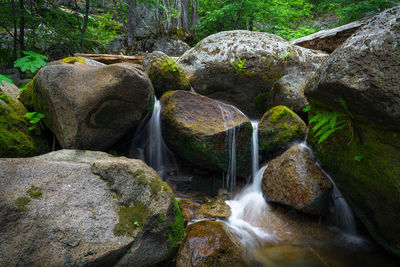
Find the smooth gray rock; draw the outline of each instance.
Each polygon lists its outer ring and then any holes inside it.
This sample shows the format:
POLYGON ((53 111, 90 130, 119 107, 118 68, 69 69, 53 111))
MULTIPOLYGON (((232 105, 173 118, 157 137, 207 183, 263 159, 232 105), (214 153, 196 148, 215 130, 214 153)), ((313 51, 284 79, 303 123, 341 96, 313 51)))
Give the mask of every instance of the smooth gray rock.
MULTIPOLYGON (((249 116, 260 116, 269 108, 282 103, 270 103, 272 87, 278 80, 287 75, 295 76, 294 81, 299 77, 309 78, 328 56, 325 52, 311 50, 293 45, 278 36, 266 33, 238 30, 222 32, 209 36, 201 41, 193 48, 187 51, 178 61, 188 76, 195 91, 203 95, 230 103, 235 105, 249 116), (260 97, 264 97, 264 103, 259 103, 260 97), (244 66, 240 67, 240 60, 244 62, 244 66)), ((298 94, 301 101, 306 102, 305 98, 300 89, 291 92, 298 94)), ((300 88, 303 83, 295 82, 293 86, 300 88)))
POLYGON ((155 171, 139 160, 111 156, 102 152, 71 150, 62 150, 31 158, 9 159, 0 159, 0 244, 0 266, 34 266, 38 265, 57 266, 112 266, 118 261, 127 263, 131 266, 147 266, 166 259, 170 253, 167 235, 170 223, 175 223, 177 214, 173 194, 155 171), (24 200, 29 203, 22 206, 24 200), (146 249, 148 253, 141 253, 146 249), (138 225, 133 225, 136 220, 138 225))

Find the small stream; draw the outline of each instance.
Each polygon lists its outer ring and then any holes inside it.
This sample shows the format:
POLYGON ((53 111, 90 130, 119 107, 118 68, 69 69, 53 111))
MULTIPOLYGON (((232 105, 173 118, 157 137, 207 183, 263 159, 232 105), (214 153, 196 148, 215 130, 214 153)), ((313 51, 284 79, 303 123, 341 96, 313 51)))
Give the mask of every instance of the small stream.
MULTIPOLYGON (((256 266, 314 266, 399 266, 397 260, 378 247, 367 237, 362 237, 357 228, 352 211, 330 176, 321 169, 333 183, 331 212, 333 225, 329 227, 325 222, 321 222, 316 219, 266 202, 262 190, 262 178, 268 164, 259 168, 258 137, 257 131, 258 121, 252 121, 253 130, 252 139, 252 171, 251 182, 246 186, 231 199, 225 202, 231 207, 231 216, 224 221, 248 249, 256 266)), ((172 173, 179 173, 179 168, 176 163, 172 152, 167 148, 162 137, 160 122, 161 103, 156 99, 152 116, 149 120, 142 123, 135 134, 130 151, 130 155, 143 160, 157 171, 162 176, 172 173)), ((229 166, 222 178, 224 187, 232 193, 236 186, 236 134, 235 127, 229 128, 226 122, 224 127, 229 129, 226 137, 229 156, 229 166)), ((220 105, 221 113, 225 121, 233 120, 232 115, 220 105)), ((304 142, 299 145, 313 153, 310 147, 304 142)), ((190 193, 186 199, 190 198, 190 193)))

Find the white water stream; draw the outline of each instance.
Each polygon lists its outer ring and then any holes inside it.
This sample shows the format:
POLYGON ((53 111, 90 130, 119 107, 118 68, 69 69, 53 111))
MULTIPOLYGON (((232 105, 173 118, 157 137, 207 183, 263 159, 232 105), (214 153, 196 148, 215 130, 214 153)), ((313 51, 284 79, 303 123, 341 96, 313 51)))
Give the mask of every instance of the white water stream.
POLYGON ((153 113, 149 121, 144 120, 138 128, 133 139, 130 151, 130 155, 141 159, 158 172, 158 173, 162 178, 166 172, 176 169, 176 166, 173 154, 168 148, 165 143, 162 136, 161 123, 160 119, 161 111, 161 104, 159 100, 155 98, 154 108, 153 113))

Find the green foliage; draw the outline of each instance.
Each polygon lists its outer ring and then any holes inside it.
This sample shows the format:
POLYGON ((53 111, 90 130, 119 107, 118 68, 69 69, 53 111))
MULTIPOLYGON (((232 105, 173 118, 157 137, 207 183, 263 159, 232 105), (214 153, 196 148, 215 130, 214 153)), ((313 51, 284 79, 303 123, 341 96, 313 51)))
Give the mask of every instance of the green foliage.
POLYGON ((358 156, 354 156, 354 160, 360 162, 362 160, 363 156, 364 155, 356 155, 358 156))
POLYGON ((27 211, 28 210, 26 206, 31 202, 29 201, 31 201, 29 197, 22 197, 18 198, 15 202, 15 206, 16 206, 18 210, 25 211, 27 211))
POLYGON ((315 115, 310 117, 309 124, 315 123, 311 130, 315 135, 315 137, 319 137, 318 145, 322 142, 332 134, 336 131, 342 129, 346 126, 345 121, 347 120, 343 120, 344 116, 342 113, 334 112, 325 112, 317 111, 315 115))
POLYGON ((41 119, 45 118, 45 115, 41 113, 35 112, 29 112, 27 113, 23 116, 30 119, 31 120, 29 122, 33 125, 28 128, 30 130, 34 130, 36 128, 35 125, 35 124, 39 123, 41 119))
POLYGON ((28 70, 32 72, 33 73, 40 68, 46 65, 46 61, 44 61, 49 59, 45 56, 32 51, 23 51, 23 53, 27 56, 17 59, 14 63, 14 67, 18 67, 20 68, 22 72, 24 72, 28 70))
POLYGON ((303 107, 303 112, 309 112, 311 108, 311 106, 309 105, 307 106, 304 108, 303 107))
POLYGON ((3 86, 4 86, 3 80, 4 81, 9 83, 13 83, 13 80, 11 79, 11 75, 4 75, 0 74, 0 85, 3 86))
POLYGON ((239 56, 236 61, 235 59, 232 64, 233 69, 235 70, 236 74, 239 74, 243 72, 247 67, 245 67, 245 59, 241 60, 239 56))
POLYGON ((37 199, 41 199, 42 197, 42 192, 40 187, 37 187, 35 186, 33 184, 29 190, 27 190, 27 192, 30 196, 32 198, 37 199))

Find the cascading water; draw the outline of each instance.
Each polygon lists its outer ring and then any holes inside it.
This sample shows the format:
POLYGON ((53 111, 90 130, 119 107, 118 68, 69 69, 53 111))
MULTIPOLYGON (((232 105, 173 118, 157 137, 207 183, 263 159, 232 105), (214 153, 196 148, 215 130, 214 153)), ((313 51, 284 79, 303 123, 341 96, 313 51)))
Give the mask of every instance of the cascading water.
MULTIPOLYGON (((353 213, 350 207, 337 187, 335 183, 328 173, 325 172, 318 163, 316 163, 322 172, 328 177, 331 182, 333 186, 332 194, 331 199, 332 197, 332 204, 330 208, 330 213, 332 214, 333 220, 336 226, 345 234, 349 237, 350 241, 356 242, 360 242, 361 238, 358 235, 357 229, 353 213)), ((313 158, 315 158, 314 154, 311 148, 307 146, 306 142, 301 142, 300 146, 308 150, 311 154, 313 158)))
POLYGON ((236 186, 236 131, 235 127, 230 127, 229 123, 234 121, 233 114, 226 108, 224 108, 218 101, 218 107, 220 108, 222 116, 224 123, 224 129, 226 130, 228 149, 229 158, 229 162, 227 172, 224 181, 224 185, 226 181, 226 187, 229 192, 233 192, 236 186))
POLYGON ((138 128, 135 134, 131 145, 130 156, 140 158, 158 172, 161 177, 168 171, 175 168, 175 161, 173 155, 166 146, 162 137, 160 117, 161 111, 161 104, 159 100, 155 98, 154 108, 153 113, 149 121, 144 120, 138 128))
POLYGON ((252 144, 252 174, 253 182, 248 186, 232 200, 226 201, 226 202, 231 208, 231 215, 228 219, 227 225, 230 226, 246 245, 252 245, 258 240, 270 240, 275 238, 271 235, 264 230, 258 227, 261 222, 267 206, 262 193, 261 186, 263 174, 267 166, 265 166, 258 170, 259 161, 258 148, 257 122, 252 122, 253 127, 252 144))

